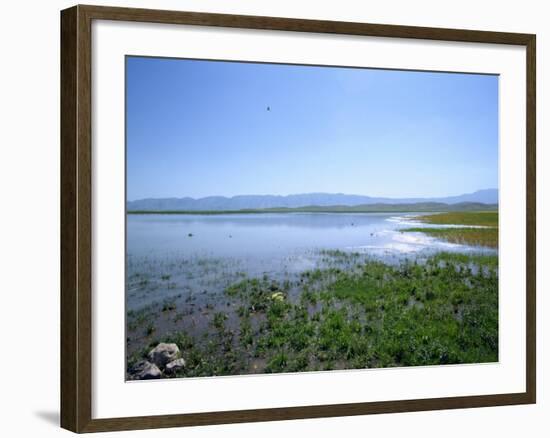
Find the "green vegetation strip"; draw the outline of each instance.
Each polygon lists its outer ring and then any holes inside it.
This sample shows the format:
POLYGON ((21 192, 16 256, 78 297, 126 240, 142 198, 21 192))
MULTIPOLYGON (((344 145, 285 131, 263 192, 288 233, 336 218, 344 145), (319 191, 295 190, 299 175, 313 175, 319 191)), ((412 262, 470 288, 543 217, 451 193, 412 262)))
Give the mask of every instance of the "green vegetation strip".
POLYGON ((498 212, 449 212, 430 215, 419 216, 414 219, 417 221, 431 224, 444 225, 461 225, 461 228, 423 228, 419 227, 402 229, 403 232, 421 232, 446 241, 453 243, 486 247, 493 248, 498 248, 499 233, 498 224, 498 212), (481 227, 476 229, 472 226, 481 227))
POLYGON ((494 227, 498 227, 498 212, 496 211, 484 212, 452 212, 429 215, 419 216, 414 220, 425 223, 436 224, 446 224, 478 226, 494 227))
POLYGON ((421 232, 446 241, 457 244, 479 246, 493 248, 498 248, 498 228, 490 228, 486 229, 480 228, 409 228, 401 230, 404 232, 421 232))
POLYGON ((498 257, 493 255, 473 255, 441 253, 428 258, 425 263, 407 262, 394 266, 375 261, 358 264, 346 271, 336 268, 319 269, 303 273, 294 285, 283 284, 269 278, 246 278, 228 287, 225 292, 226 297, 237 310, 238 326, 230 328, 227 324, 229 313, 219 312, 211 320, 209 333, 199 340, 181 331, 158 338, 128 360, 129 367, 159 342, 175 342, 182 351, 187 364, 177 377, 342 369, 494 362, 498 360, 498 257), (293 287, 300 291, 292 300, 290 292, 293 287))
POLYGON ((452 204, 436 203, 425 202, 427 203, 397 204, 375 204, 351 206, 310 206, 294 208, 276 208, 254 209, 228 210, 128 210, 127 214, 131 215, 158 214, 177 214, 200 215, 237 214, 287 213, 361 213, 392 212, 396 213, 411 212, 420 212, 465 211, 496 210, 499 206, 491 204, 471 203, 452 204))

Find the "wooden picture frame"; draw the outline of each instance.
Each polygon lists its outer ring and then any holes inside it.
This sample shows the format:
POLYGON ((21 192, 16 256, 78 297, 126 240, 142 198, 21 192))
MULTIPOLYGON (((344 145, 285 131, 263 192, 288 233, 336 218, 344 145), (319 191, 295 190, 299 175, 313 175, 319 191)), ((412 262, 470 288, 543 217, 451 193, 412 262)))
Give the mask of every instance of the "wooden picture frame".
POLYGON ((535 126, 536 90, 535 68, 536 48, 536 35, 526 34, 327 21, 283 18, 88 6, 80 5, 61 11, 61 427, 76 432, 91 432, 298 419, 478 407, 536 403, 536 249, 535 232, 536 210, 535 126), (91 73, 92 66, 91 31, 92 20, 107 20, 302 32, 497 44, 525 46, 526 50, 526 140, 527 166, 526 219, 527 223, 526 248, 526 391, 518 393, 308 406, 186 414, 92 419, 92 255, 92 158, 91 154, 92 108, 91 73))

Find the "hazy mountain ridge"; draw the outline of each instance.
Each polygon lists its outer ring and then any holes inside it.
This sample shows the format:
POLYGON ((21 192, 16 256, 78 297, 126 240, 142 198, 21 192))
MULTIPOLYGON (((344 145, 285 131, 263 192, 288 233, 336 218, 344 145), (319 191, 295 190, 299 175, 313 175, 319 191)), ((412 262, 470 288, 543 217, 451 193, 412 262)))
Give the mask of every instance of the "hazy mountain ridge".
MULTIPOLYGON (((498 189, 486 189, 463 195, 435 198, 395 198, 373 197, 358 195, 319 193, 300 194, 283 196, 273 195, 241 195, 232 197, 212 196, 197 199, 188 197, 180 198, 153 198, 130 201, 126 204, 128 211, 203 211, 257 209, 290 208, 341 207, 349 207, 383 205, 406 205, 423 203, 455 205, 456 204, 498 204, 498 189)), ((468 208, 464 205, 461 207, 468 208)))

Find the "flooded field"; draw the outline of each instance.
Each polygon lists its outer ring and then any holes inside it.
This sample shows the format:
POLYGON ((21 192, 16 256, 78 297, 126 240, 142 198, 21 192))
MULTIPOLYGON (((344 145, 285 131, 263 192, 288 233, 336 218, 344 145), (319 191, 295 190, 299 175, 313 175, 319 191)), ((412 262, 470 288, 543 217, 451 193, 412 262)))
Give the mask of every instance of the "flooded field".
POLYGON ((126 301, 128 377, 132 378, 130 370, 159 341, 178 344, 186 364, 176 377, 299 371, 430 364, 493 361, 498 359, 498 260, 496 249, 452 243, 421 232, 422 228, 461 227, 453 224, 428 224, 416 219, 419 214, 359 213, 264 213, 200 215, 168 214, 127 215, 127 280, 126 301), (408 344, 398 343, 407 332, 409 336, 408 344))

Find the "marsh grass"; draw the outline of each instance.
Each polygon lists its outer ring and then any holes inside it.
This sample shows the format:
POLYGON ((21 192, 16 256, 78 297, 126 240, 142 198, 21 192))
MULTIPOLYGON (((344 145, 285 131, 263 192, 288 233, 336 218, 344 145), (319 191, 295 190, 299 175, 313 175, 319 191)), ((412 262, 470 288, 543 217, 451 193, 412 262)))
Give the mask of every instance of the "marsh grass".
POLYGON ((499 224, 498 211, 487 211, 485 212, 450 212, 426 215, 415 217, 415 220, 426 223, 435 224, 444 224, 467 225, 494 227, 498 227, 499 224))
POLYGON ((453 243, 494 248, 498 248, 499 232, 499 223, 498 212, 494 211, 486 212, 450 212, 418 216, 414 218, 416 221, 436 225, 458 225, 462 227, 458 228, 429 228, 417 227, 402 229, 401 232, 420 232, 453 243))
POLYGON ((257 278, 244 277, 225 288, 225 296, 233 313, 215 312, 210 320, 208 332, 197 338, 182 330, 149 340, 153 344, 160 342, 177 342, 188 365, 177 376, 201 376, 364 368, 494 362, 498 360, 498 257, 494 255, 477 255, 440 253, 427 258, 423 263, 409 262, 393 265, 371 260, 361 261, 348 270, 335 267, 304 272, 295 282, 276 280, 267 275, 257 278), (228 324, 232 318, 236 319, 237 325, 228 324))
POLYGON ((433 237, 457 244, 479 246, 493 248, 498 248, 499 233, 498 228, 407 228, 400 231, 407 232, 419 232, 427 234, 433 237))

